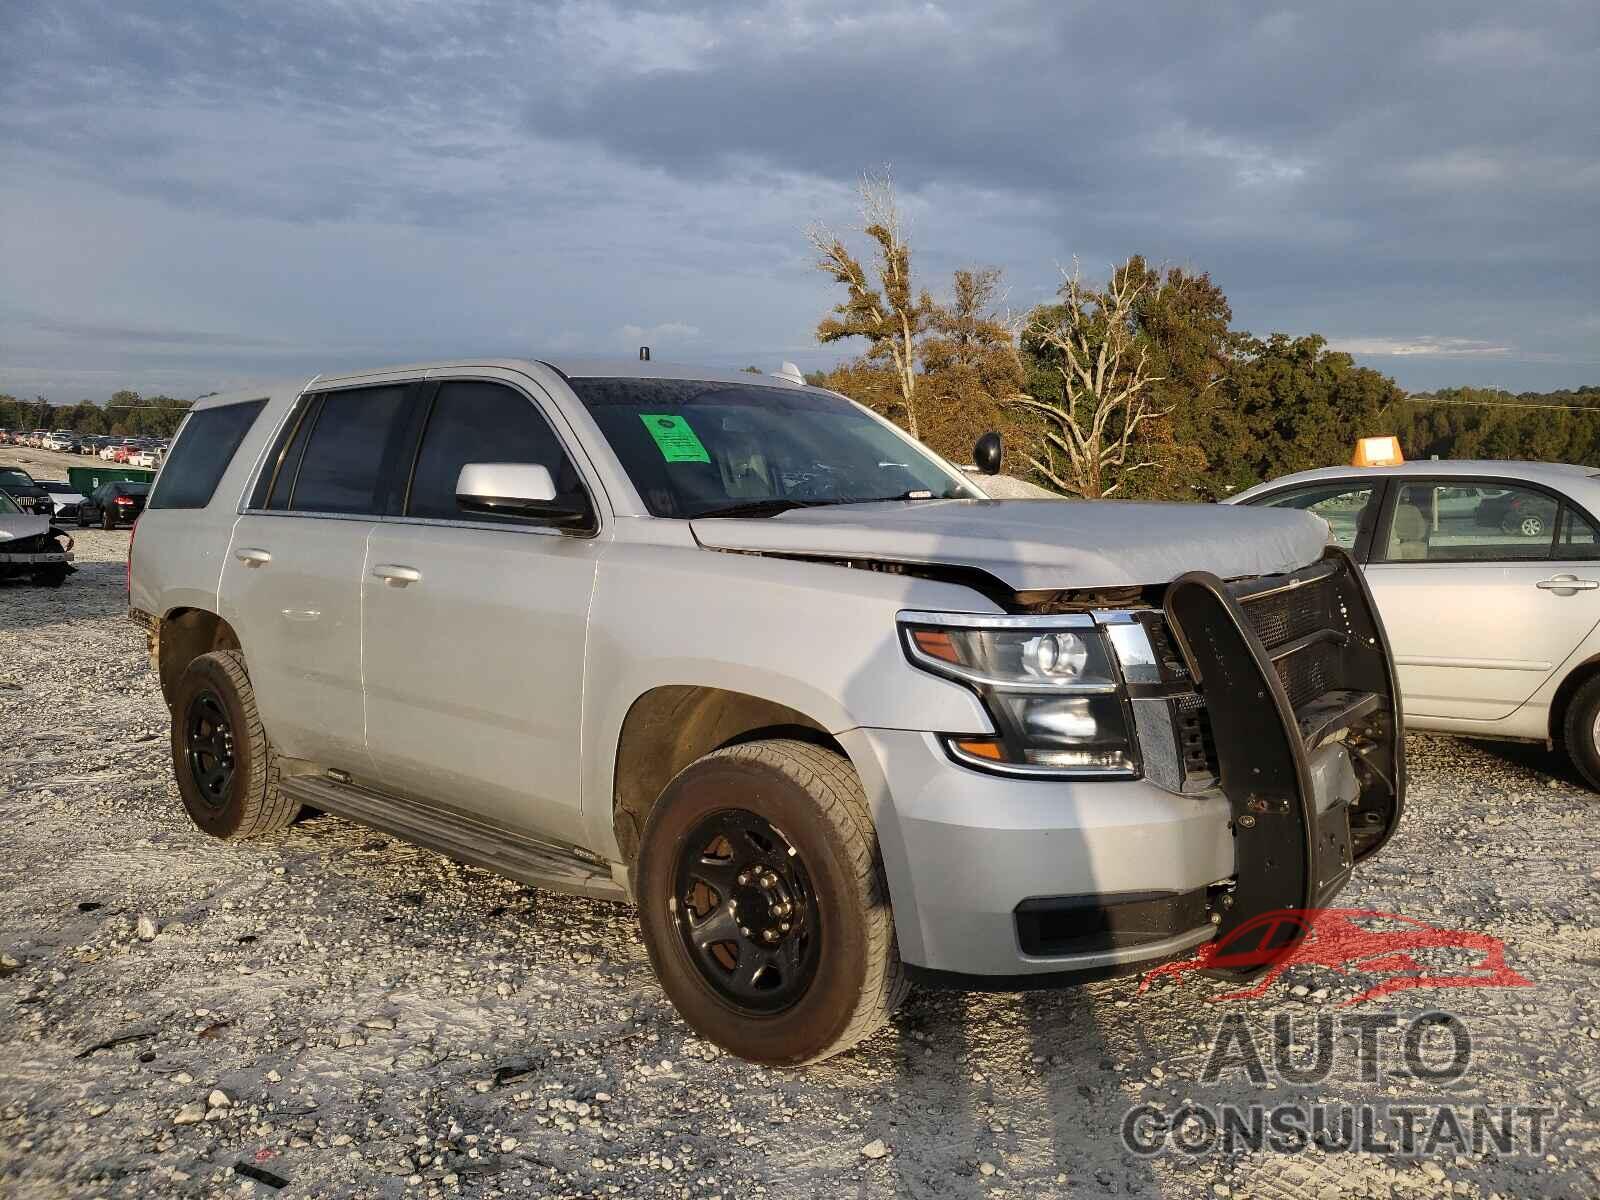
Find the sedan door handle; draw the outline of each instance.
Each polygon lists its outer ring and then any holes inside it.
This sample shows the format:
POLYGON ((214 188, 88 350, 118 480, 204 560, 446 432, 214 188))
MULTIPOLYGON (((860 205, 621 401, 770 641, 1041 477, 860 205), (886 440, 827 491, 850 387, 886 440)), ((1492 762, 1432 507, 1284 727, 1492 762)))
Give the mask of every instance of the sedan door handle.
POLYGON ((1560 575, 1537 582, 1536 587, 1566 595, 1600 588, 1600 581, 1579 578, 1572 575, 1560 575))
POLYGON ((372 570, 372 575, 383 580, 388 586, 402 588, 421 579, 420 571, 412 567, 399 564, 377 564, 372 570))
POLYGON ((249 567, 254 568, 270 563, 272 556, 269 551, 259 548, 244 547, 235 551, 235 558, 249 567))

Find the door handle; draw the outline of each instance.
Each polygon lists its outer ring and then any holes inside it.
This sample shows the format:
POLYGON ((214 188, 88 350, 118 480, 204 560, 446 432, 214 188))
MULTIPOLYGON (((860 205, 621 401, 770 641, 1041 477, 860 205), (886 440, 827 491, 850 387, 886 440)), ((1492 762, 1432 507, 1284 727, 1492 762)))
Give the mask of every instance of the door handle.
POLYGON ((1570 595, 1580 591, 1594 590, 1600 587, 1600 581, 1579 578, 1568 573, 1567 575, 1558 575, 1549 579, 1538 581, 1535 586, 1543 590, 1553 591, 1563 595, 1570 595))
POLYGON ((235 550, 235 557, 248 567, 255 568, 269 563, 272 558, 271 553, 265 549, 246 547, 235 550))
POLYGON ((402 588, 421 580, 421 573, 416 568, 399 564, 377 564, 372 570, 372 575, 383 580, 387 586, 402 588))

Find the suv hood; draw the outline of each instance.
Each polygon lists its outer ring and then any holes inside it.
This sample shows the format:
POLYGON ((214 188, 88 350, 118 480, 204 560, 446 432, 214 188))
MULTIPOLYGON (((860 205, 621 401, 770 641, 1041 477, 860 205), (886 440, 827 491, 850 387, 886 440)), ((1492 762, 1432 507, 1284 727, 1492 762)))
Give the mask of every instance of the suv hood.
POLYGON ((690 523, 696 539, 705 547, 720 550, 962 566, 985 570, 1016 592, 1161 584, 1191 570, 1205 570, 1227 579, 1287 572, 1317 560, 1330 537, 1326 521, 1305 511, 1192 503, 1082 502, 1050 500, 934 500, 843 505, 791 510, 769 518, 699 518, 690 523))

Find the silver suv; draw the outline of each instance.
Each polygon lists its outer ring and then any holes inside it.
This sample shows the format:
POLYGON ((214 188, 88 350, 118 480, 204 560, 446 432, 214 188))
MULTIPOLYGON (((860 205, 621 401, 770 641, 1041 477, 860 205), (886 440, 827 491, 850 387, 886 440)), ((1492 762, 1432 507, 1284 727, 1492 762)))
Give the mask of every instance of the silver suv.
MULTIPOLYGON (((1237 930, 1265 912, 1325 905, 1396 828, 1405 787, 1393 662, 1361 576, 1316 515, 1265 508, 989 500, 962 474, 867 409, 796 380, 624 364, 472 361, 333 378, 200 400, 179 431, 130 548, 130 614, 145 628, 172 719, 172 759, 185 808, 199 828, 226 840, 272 833, 309 808, 343 815, 530 884, 637 903, 645 945, 666 993, 698 1033, 751 1060, 792 1065, 839 1053, 883 1024, 911 981, 1008 989, 1134 971, 1237 930)), ((1241 970, 1263 969, 1290 945, 1265 943, 1241 970)))

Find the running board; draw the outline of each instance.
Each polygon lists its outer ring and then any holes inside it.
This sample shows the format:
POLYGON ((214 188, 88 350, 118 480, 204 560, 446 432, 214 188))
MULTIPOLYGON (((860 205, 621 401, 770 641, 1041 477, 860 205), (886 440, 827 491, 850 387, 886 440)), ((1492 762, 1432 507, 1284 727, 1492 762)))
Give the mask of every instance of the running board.
POLYGON ((377 829, 471 865, 482 867, 522 883, 569 894, 616 900, 628 899, 607 866, 591 863, 567 851, 476 817, 448 808, 317 775, 299 775, 282 779, 280 789, 299 803, 377 829))

